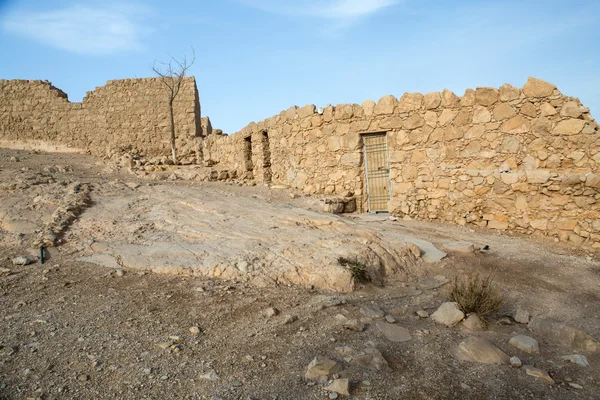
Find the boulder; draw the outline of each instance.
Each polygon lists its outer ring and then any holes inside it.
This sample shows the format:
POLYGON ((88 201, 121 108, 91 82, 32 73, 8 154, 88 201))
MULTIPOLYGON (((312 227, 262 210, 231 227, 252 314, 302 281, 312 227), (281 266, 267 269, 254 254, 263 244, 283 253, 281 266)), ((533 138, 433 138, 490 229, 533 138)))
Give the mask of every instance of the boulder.
POLYGON ((534 338, 524 335, 518 335, 513 337, 509 340, 509 344, 529 354, 539 354, 539 346, 538 342, 534 338))
POLYGON ((437 323, 448 326, 453 326, 457 324, 464 319, 465 315, 460 309, 458 303, 452 302, 445 302, 431 315, 431 319, 437 323))
POLYGON ((462 342, 456 347, 450 350, 451 355, 457 360, 474 362, 486 364, 499 364, 510 365, 510 359, 508 355, 494 345, 482 338, 471 336, 462 342))

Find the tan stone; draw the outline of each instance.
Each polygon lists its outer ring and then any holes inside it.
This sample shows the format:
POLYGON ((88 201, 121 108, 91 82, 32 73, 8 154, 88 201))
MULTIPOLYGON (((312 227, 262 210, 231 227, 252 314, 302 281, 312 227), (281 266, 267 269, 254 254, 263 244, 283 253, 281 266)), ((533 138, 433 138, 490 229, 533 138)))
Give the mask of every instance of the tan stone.
POLYGON ((494 119, 498 120, 496 121, 501 121, 512 117, 516 115, 516 112, 513 107, 505 103, 498 103, 500 104, 496 105, 493 111, 494 119))
POLYGON ((578 118, 582 115, 582 111, 580 106, 577 102, 573 101, 568 101, 561 107, 560 114, 563 117, 578 118))
POLYGON ((587 187, 591 187, 596 189, 600 189, 600 175, 595 173, 589 173, 588 175, 587 173, 585 184, 587 187))
POLYGON ((463 361, 476 362, 486 364, 502 364, 507 365, 511 362, 509 356, 497 347, 482 338, 470 336, 456 347, 450 350, 451 355, 456 359, 463 361))
POLYGON ((423 95, 420 93, 404 93, 400 99, 396 108, 396 112, 402 113, 406 113, 411 111, 415 111, 421 108, 423 101, 423 95))
POLYGON ((362 163, 362 152, 353 152, 349 153, 346 153, 341 157, 340 162, 342 166, 346 166, 351 167, 360 166, 362 163))
POLYGON ((473 106, 475 103, 475 91, 472 89, 466 89, 464 95, 461 97, 460 101, 460 105, 464 107, 473 106))
POLYGON ((508 223, 506 222, 501 222, 493 220, 489 220, 487 226, 488 228, 500 230, 507 230, 508 228, 508 223))
POLYGON ((533 120, 532 125, 532 133, 537 136, 541 137, 549 135, 552 128, 552 122, 548 119, 544 117, 540 117, 533 120))
POLYGON ((578 223, 578 221, 576 220, 559 220, 556 224, 558 229, 571 231, 574 230, 578 223))
POLYGON ((498 101, 499 94, 498 89, 486 87, 478 87, 475 91, 475 99, 477 103, 485 107, 490 106, 494 104, 498 101))
POLYGON ((424 95, 424 100, 423 98, 425 110, 426 109, 427 110, 435 109, 439 107, 442 101, 441 93, 437 92, 431 92, 424 95))
POLYGON ((527 183, 532 184, 543 184, 547 182, 550 178, 552 173, 548 170, 544 170, 538 169, 539 170, 534 170, 526 171, 527 181, 527 183))
POLYGON ((483 135, 485 131, 485 126, 481 125, 476 125, 472 127, 465 133, 464 138, 467 139, 472 139, 481 138, 483 135))
POLYGON ((381 115, 392 114, 396 107, 398 102, 396 98, 392 95, 388 95, 381 98, 377 103, 374 108, 374 115, 381 115))
POLYGON ((364 110, 364 115, 368 117, 373 115, 375 106, 375 102, 372 100, 365 100, 362 104, 363 112, 364 110))
POLYGON ((503 123, 501 129, 503 132, 511 134, 518 134, 525 133, 529 132, 531 126, 531 122, 522 116, 518 115, 503 123))
POLYGON ((312 116, 315 112, 315 107, 312 103, 296 110, 297 113, 300 118, 305 118, 309 116, 312 116))
POLYGON ((491 115, 488 109, 484 107, 477 107, 475 110, 472 118, 472 122, 475 124, 482 123, 486 123, 491 121, 491 115))
POLYGON ((516 153, 520 150, 520 145, 519 140, 515 137, 509 136, 504 137, 504 138, 500 147, 500 152, 503 153, 516 153))
POLYGON ((448 109, 444 109, 441 114, 438 118, 438 123, 440 126, 444 126, 454 119, 456 117, 457 113, 458 112, 448 109))
POLYGON ((530 117, 536 117, 537 115, 537 110, 534 105, 530 102, 526 102, 521 106, 520 111, 520 113, 530 117))
POLYGON ((427 111, 424 115, 424 119, 426 124, 431 127, 435 128, 437 125, 438 118, 436 113, 432 111, 427 111))
POLYGON ((384 129, 399 129, 403 127, 404 123, 404 122, 403 118, 397 115, 392 115, 394 116, 389 116, 379 122, 379 128, 384 129))
POLYGON ((415 129, 423 126, 425 122, 423 118, 418 114, 413 114, 413 115, 404 121, 404 128, 407 129, 415 129))
POLYGON ((558 113, 555 108, 551 104, 547 103, 542 103, 540 106, 541 117, 542 116, 552 116, 557 114, 558 113))
POLYGON ((442 106, 448 108, 455 108, 459 106, 460 104, 460 100, 458 96, 451 91, 447 89, 444 89, 442 93, 442 106))
POLYGON ((459 126, 463 126, 468 125, 470 124, 471 116, 471 111, 469 110, 461 110, 454 119, 453 121, 454 125, 459 126))
POLYGON ((427 158, 425 152, 421 150, 416 150, 412 152, 411 161, 413 163, 420 163, 425 162, 427 158))
POLYGON ((523 88, 523 93, 528 97, 533 98, 548 97, 552 95, 554 90, 556 86, 549 83, 540 79, 530 77, 526 83, 523 88))
POLYGON ((444 137, 443 135, 444 140, 449 141, 458 139, 463 138, 464 134, 460 129, 453 125, 450 125, 444 129, 444 137))
POLYGON ((538 230, 546 231, 548 229, 548 225, 549 221, 546 219, 537 219, 535 220, 531 220, 530 222, 530 226, 535 229, 538 230))
POLYGON ((567 119, 559 122, 555 127, 552 132, 553 134, 558 135, 575 135, 581 133, 585 125, 585 121, 577 119, 567 119))
POLYGON ((509 84, 505 84, 500 87, 499 92, 499 97, 502 102, 506 102, 518 99, 520 96, 520 90, 517 88, 509 84))
POLYGON ((352 118, 353 114, 353 106, 350 104, 340 104, 336 106, 335 105, 334 118, 334 119, 339 120, 344 120, 352 118))

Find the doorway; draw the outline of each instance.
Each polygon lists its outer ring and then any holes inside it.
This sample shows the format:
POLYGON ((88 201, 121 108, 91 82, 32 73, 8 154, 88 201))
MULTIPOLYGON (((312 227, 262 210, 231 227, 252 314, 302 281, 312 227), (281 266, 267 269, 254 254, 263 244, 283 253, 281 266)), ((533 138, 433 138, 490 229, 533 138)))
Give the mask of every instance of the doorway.
POLYGON ((246 171, 253 171, 252 150, 252 141, 251 136, 249 136, 244 138, 244 159, 245 167, 246 171))
POLYGON ((268 132, 263 130, 261 140, 262 140, 263 164, 263 172, 264 182, 268 183, 271 182, 272 177, 271 166, 271 155, 269 139, 268 132))
POLYGON ((370 213, 384 212, 388 212, 388 203, 391 197, 391 188, 387 141, 387 137, 385 133, 380 134, 371 134, 363 136, 363 141, 365 164, 366 183, 367 191, 368 209, 370 213))

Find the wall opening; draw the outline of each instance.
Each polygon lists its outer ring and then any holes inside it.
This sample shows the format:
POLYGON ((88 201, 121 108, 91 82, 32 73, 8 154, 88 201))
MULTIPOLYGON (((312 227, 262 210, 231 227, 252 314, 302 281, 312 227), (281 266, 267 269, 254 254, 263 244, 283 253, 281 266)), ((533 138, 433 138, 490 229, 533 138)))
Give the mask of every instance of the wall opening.
POLYGON ((244 159, 245 167, 246 171, 253 171, 252 152, 252 141, 251 136, 249 136, 244 138, 244 159))
POLYGON ((263 167, 263 175, 265 183, 271 182, 272 177, 271 166, 271 156, 269 138, 267 131, 263 131, 261 137, 262 145, 263 167))
POLYGON ((387 138, 386 132, 376 134, 367 134, 362 136, 364 149, 366 183, 367 205, 369 213, 388 212, 388 203, 391 198, 391 192, 390 171, 388 155, 387 138))

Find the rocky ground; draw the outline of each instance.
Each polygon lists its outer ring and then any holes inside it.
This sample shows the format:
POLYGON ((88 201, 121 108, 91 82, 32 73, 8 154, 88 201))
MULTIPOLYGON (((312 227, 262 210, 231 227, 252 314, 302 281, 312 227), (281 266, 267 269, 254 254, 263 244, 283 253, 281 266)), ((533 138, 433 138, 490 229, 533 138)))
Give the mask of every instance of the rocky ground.
POLYGON ((0 399, 86 399, 97 398, 134 399, 320 399, 349 397, 359 399, 526 399, 597 399, 600 392, 600 349, 592 337, 600 338, 600 263, 598 255, 545 240, 503 235, 486 230, 360 215, 336 216, 320 212, 321 202, 283 189, 275 190, 262 186, 239 186, 234 182, 199 182, 183 180, 148 180, 113 168, 88 156, 32 153, 0 150, 0 399), (509 300, 499 313, 488 316, 485 330, 468 330, 448 305, 435 312, 447 299, 448 278, 475 271, 493 272, 509 300), (347 274, 334 260, 347 255, 391 255, 381 273, 386 286, 359 285, 354 292, 334 293, 327 282, 339 280, 347 290, 347 274), (55 241, 43 265, 34 259, 39 242, 55 241), (451 247, 454 241, 470 242, 478 249, 488 244, 489 250, 464 252, 464 247, 451 247), (27 256, 35 263, 15 266, 13 259, 27 256), (415 257, 414 246, 420 247, 422 257, 415 257))

